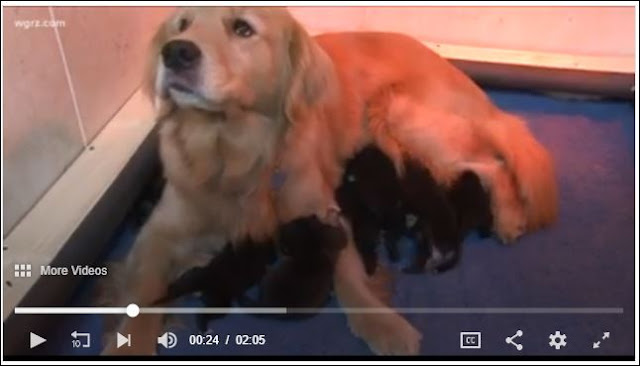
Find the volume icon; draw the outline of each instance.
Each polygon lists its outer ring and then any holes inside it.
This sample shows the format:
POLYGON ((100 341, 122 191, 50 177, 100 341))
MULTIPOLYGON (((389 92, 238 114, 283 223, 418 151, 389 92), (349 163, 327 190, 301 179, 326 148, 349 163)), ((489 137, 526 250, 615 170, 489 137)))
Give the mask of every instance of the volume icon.
POLYGON ((177 337, 174 333, 170 332, 165 332, 163 335, 157 338, 157 343, 168 349, 174 348, 177 344, 177 337))

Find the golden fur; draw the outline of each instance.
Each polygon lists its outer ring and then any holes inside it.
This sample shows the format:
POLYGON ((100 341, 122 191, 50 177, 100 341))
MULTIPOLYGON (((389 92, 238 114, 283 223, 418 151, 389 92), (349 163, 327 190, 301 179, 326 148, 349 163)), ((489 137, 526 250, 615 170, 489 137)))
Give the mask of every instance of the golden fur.
MULTIPOLYGON (((552 223, 556 216, 556 188, 552 159, 519 118, 498 110, 478 87, 457 69, 415 40, 402 35, 378 33, 343 33, 322 35, 312 39, 284 8, 206 8, 181 10, 158 30, 151 55, 149 85, 161 116, 160 151, 168 183, 159 204, 137 240, 122 275, 126 282, 113 301, 122 305, 133 302, 145 306, 164 294, 168 282, 183 270, 205 258, 227 241, 249 236, 259 239, 272 234, 278 223, 312 214, 332 223, 337 220, 332 193, 340 181, 343 163, 359 148, 374 141, 393 158, 400 173, 404 153, 420 159, 442 184, 451 181, 461 170, 474 169, 491 193, 496 234, 508 243, 524 232, 552 223), (200 47, 203 57, 194 96, 165 91, 166 72, 159 57, 161 47, 172 39, 191 40, 200 47), (228 26, 240 17, 254 26, 257 35, 247 38, 236 37, 228 26), (281 187, 273 188, 271 178, 278 170, 287 176, 281 187)), ((380 314, 348 313, 348 322, 354 334, 363 338, 377 354, 418 354, 421 335, 402 317, 388 308, 369 286, 367 277, 351 239, 337 261, 334 284, 339 302, 347 308, 381 308, 380 314)), ((110 343, 104 352, 152 354, 163 325, 161 315, 147 314, 122 321, 120 332, 133 334, 134 347, 117 349, 110 343)))

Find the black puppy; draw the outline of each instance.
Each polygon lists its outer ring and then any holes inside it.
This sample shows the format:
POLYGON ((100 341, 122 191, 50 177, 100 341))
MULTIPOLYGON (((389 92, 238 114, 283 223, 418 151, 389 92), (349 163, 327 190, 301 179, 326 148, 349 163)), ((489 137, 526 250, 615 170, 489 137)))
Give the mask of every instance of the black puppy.
MULTIPOLYGON (((473 231, 477 230, 482 237, 490 236, 493 219, 490 206, 490 198, 477 175, 470 171, 464 171, 456 180, 446 193, 447 197, 447 203, 453 211, 456 225, 456 236, 455 240, 445 237, 444 243, 451 243, 447 245, 438 245, 437 231, 433 230, 434 245, 430 245, 431 253, 426 253, 422 245, 418 245, 418 253, 412 265, 411 271, 420 272, 423 268, 436 273, 444 272, 452 268, 458 263, 462 250, 462 244, 466 236, 473 231)), ((437 211, 432 213, 437 216, 437 211)))
POLYGON ((391 260, 398 260, 396 242, 404 235, 413 236, 417 244, 417 253, 412 263, 403 269, 407 273, 423 272, 425 268, 438 272, 446 271, 454 266, 459 259, 462 241, 469 231, 479 226, 490 226, 489 198, 476 175, 466 171, 448 191, 437 183, 426 168, 419 162, 408 157, 404 161, 404 175, 399 177, 391 160, 375 146, 367 146, 347 162, 341 184, 336 191, 336 198, 344 214, 351 222, 355 241, 369 274, 374 273, 377 263, 376 248, 381 236, 391 260))
POLYGON ((314 216, 295 220, 281 227, 279 231, 278 248, 282 255, 281 260, 270 270, 265 275, 259 286, 260 293, 257 306, 272 306, 292 308, 317 308, 323 306, 328 301, 332 286, 333 274, 338 254, 346 245, 346 233, 340 228, 335 227, 322 223, 314 216))
MULTIPOLYGON (((334 268, 338 253, 346 244, 346 235, 342 229, 323 224, 314 216, 298 219, 283 225, 278 229, 277 240, 268 240, 258 243, 248 239, 235 245, 229 244, 205 266, 190 269, 169 285, 166 296, 158 300, 156 304, 164 303, 188 294, 200 292, 203 303, 208 307, 230 307, 235 300, 239 300, 242 305, 265 307, 281 307, 316 308, 324 305, 330 294, 334 268), (259 283, 259 296, 257 300, 252 300, 243 294, 256 283, 259 283), (268 267, 276 257, 278 251, 281 257, 273 266, 268 267)), ((205 329, 208 321, 212 318, 223 314, 208 315, 199 315, 198 322, 201 329, 205 329)))
POLYGON ((493 218, 491 210, 491 203, 489 194, 483 187, 479 177, 474 173, 470 171, 464 171, 457 179, 449 190, 448 195, 449 201, 452 205, 456 214, 458 229, 462 239, 471 232, 477 231, 481 237, 487 237, 491 235, 491 229, 493 225, 493 218))
MULTIPOLYGON (((235 245, 228 243, 205 267, 195 267, 188 270, 169 285, 165 296, 155 302, 156 305, 172 301, 185 295, 199 292, 201 300, 206 307, 231 307, 233 302, 265 275, 268 266, 275 258, 275 246, 272 240, 258 242, 248 239, 235 245)), ((225 314, 199 314, 197 318, 200 330, 205 330, 208 322, 211 318, 220 317, 225 314)))
MULTIPOLYGON (((418 252, 412 264, 403 269, 408 272, 422 272, 426 268, 436 271, 444 271, 454 266, 459 258, 462 240, 469 231, 478 228, 489 230, 491 223, 489 198, 476 175, 471 172, 464 172, 448 192, 437 184, 429 172, 418 162, 406 158, 404 176, 399 179, 391 161, 376 147, 367 147, 348 162, 342 182, 334 194, 345 216, 351 220, 355 240, 369 274, 373 273, 377 264, 376 245, 382 233, 391 258, 397 259, 396 243, 401 236, 409 234, 414 236, 418 244, 418 252)), ((316 217, 305 217, 279 227, 277 239, 258 243, 248 240, 237 245, 229 245, 206 266, 190 269, 170 285, 168 294, 157 303, 168 301, 189 293, 201 292, 205 306, 228 307, 235 300, 241 300, 242 304, 253 306, 296 307, 313 308, 322 306, 329 296, 337 254, 346 245, 346 235, 341 229, 322 224, 316 217), (252 300, 243 295, 252 285, 260 282, 258 300, 252 300), (268 269, 276 254, 276 246, 282 259, 268 269)), ((200 325, 205 326, 210 316, 203 316, 200 325)))
POLYGON ((367 273, 372 274, 375 270, 377 263, 376 247, 381 241, 385 244, 390 257, 394 261, 398 259, 395 243, 395 235, 405 232, 405 215, 404 202, 401 185, 397 177, 396 171, 392 163, 381 151, 374 147, 366 147, 347 162, 340 185, 335 192, 335 198, 343 214, 351 224, 355 243, 364 263, 367 273))
POLYGON ((375 270, 377 263, 376 247, 379 242, 384 242, 392 259, 396 261, 398 256, 395 245, 390 245, 394 240, 380 237, 383 229, 385 233, 399 233, 404 232, 405 224, 402 190, 393 164, 379 149, 368 147, 358 153, 351 159, 346 164, 341 183, 335 192, 335 198, 343 214, 351 224, 355 243, 364 263, 367 273, 372 274, 375 270))

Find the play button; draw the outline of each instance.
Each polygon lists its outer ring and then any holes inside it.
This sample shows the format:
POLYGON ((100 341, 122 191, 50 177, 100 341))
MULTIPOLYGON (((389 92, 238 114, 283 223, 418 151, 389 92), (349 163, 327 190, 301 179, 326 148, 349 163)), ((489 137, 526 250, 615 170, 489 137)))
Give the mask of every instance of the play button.
POLYGON ((30 332, 30 348, 33 349, 33 348, 38 346, 47 341, 46 340, 46 339, 32 332, 30 332))

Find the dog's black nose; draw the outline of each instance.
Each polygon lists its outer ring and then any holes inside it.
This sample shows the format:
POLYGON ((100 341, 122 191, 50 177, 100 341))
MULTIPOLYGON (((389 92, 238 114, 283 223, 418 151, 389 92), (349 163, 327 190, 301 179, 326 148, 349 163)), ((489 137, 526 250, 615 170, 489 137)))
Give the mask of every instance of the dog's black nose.
POLYGON ((190 69, 194 67, 197 64, 201 57, 201 51, 194 42, 183 40, 173 40, 164 45, 161 51, 164 65, 168 68, 174 71, 180 71, 190 69))

